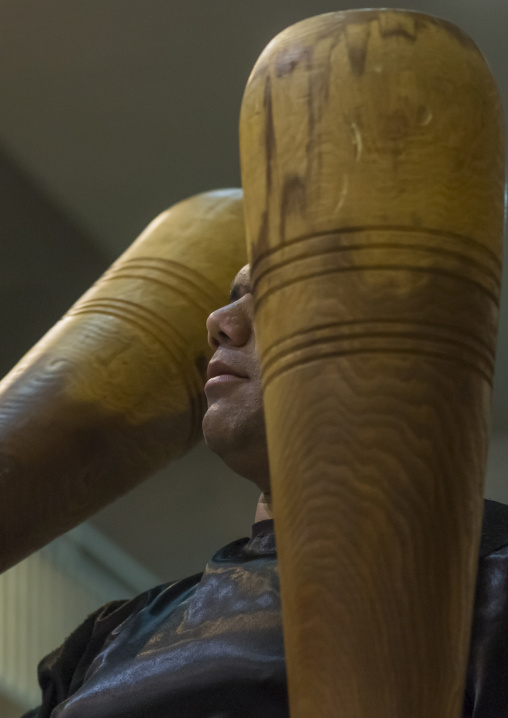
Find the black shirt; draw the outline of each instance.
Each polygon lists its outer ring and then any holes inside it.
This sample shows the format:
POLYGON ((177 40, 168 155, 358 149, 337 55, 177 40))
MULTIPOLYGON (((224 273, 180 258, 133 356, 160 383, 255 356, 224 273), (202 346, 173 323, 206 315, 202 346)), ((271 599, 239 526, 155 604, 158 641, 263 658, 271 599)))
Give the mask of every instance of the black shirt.
MULTIPOLYGON (((252 537, 238 540, 218 551, 208 563, 204 573, 154 588, 129 601, 119 601, 108 604, 91 615, 58 649, 41 661, 38 674, 43 698, 41 707, 26 714, 25 718, 246 718, 288 718, 287 694, 275 540, 272 520, 255 523, 252 537)), ((508 718, 508 507, 496 502, 486 501, 463 718, 508 718)))

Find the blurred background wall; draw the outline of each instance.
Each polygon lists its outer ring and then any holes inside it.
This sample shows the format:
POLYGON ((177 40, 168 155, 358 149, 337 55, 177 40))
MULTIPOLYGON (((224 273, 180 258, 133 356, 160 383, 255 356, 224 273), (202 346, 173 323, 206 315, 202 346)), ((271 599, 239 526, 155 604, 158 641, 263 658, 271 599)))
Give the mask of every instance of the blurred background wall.
MULTIPOLYGON (((4 374, 161 210, 184 197, 211 188, 239 185, 238 116, 243 89, 255 60, 270 39, 289 24, 318 13, 364 6, 361 2, 313 0, 43 0, 1 0, 0 15, 0 369, 4 374)), ((201 445, 195 451, 98 514, 78 535, 65 537, 0 580, 0 697, 0 716, 7 718, 34 702, 35 663, 96 606, 113 597, 127 597, 153 583, 167 581, 201 570, 208 557, 222 544, 249 533, 258 491, 228 470, 201 445), (19 666, 22 637, 29 637, 24 672, 19 666), (34 626, 49 625, 41 640, 35 640, 34 626), (38 585, 51 592, 39 601, 38 585), (105 554, 113 558, 105 564, 98 559, 105 554), (29 591, 31 599, 19 599, 29 591)), ((489 61, 508 109, 508 4, 503 0, 405 0, 403 7, 439 15, 458 24, 472 36, 489 61)), ((508 503, 508 279, 505 275, 486 495, 508 503)))

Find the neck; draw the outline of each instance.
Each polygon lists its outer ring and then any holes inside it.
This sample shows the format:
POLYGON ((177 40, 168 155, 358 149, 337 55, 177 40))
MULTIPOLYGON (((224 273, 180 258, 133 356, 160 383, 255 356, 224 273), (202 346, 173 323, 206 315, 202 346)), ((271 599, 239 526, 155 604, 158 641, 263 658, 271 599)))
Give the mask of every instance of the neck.
POLYGON ((260 497, 257 504, 254 522, 256 522, 267 519, 273 519, 271 493, 267 492, 263 492, 260 497))

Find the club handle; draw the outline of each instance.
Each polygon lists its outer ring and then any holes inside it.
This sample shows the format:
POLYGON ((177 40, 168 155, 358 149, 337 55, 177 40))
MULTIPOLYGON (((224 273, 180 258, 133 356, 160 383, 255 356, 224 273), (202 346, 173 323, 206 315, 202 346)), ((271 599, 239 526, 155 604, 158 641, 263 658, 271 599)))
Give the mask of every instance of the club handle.
POLYGON ((245 239, 241 190, 224 190, 197 195, 176 205, 155 219, 134 243, 0 383, 0 570, 8 567, 82 521, 177 456, 184 454, 201 437, 201 420, 205 407, 203 384, 209 352, 204 324, 209 313, 226 302, 231 278, 245 262, 245 239))
POLYGON ((504 146, 502 113, 496 87, 485 61, 471 40, 450 23, 417 13, 389 10, 335 12, 306 20, 284 31, 268 45, 252 71, 242 103, 240 137, 248 248, 256 310, 255 325, 261 364, 280 572, 284 632, 292 718, 459 718, 462 707, 478 548, 500 288, 504 193, 504 146))

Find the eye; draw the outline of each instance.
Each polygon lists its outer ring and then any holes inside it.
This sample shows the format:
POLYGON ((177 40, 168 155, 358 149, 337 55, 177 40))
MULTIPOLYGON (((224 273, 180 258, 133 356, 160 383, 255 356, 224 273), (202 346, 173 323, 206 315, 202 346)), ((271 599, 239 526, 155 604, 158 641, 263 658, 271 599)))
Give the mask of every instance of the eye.
POLYGON ((230 292, 229 301, 230 304, 235 302, 242 297, 241 296, 240 291, 238 287, 234 287, 230 292))

